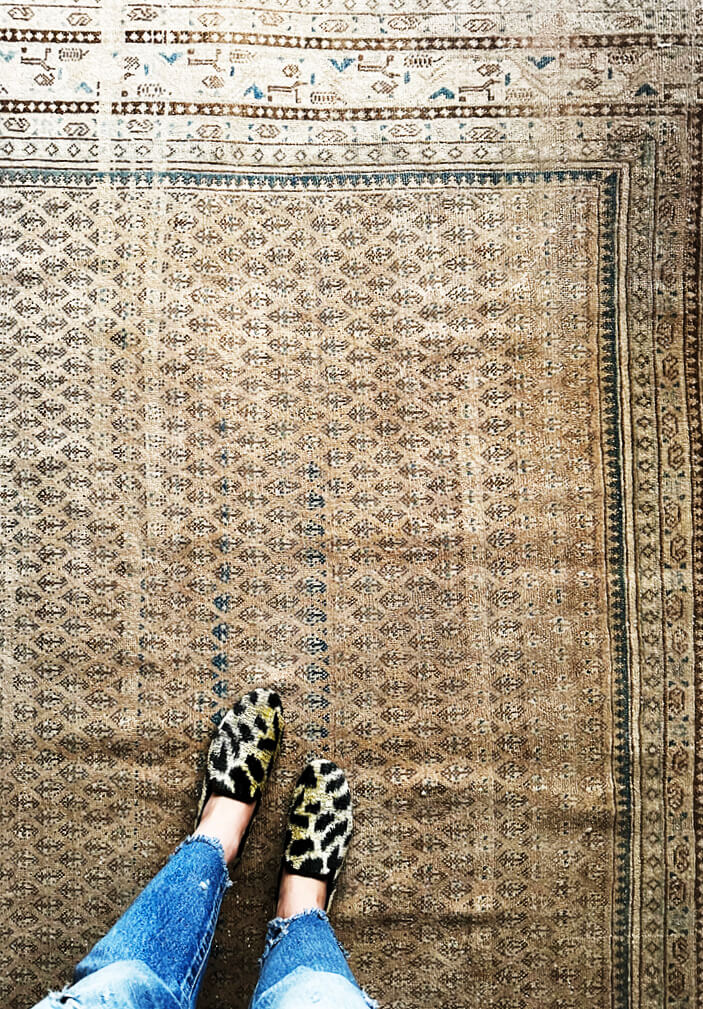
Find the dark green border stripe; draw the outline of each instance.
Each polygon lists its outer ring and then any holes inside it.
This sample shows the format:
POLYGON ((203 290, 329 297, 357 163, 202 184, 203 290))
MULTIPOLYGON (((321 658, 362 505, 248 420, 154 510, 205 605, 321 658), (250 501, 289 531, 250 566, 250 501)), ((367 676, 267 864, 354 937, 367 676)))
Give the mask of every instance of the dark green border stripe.
POLYGON ((423 183, 448 185, 454 183, 469 184, 497 184, 508 181, 521 183, 543 181, 550 182, 601 181, 606 173, 601 169, 573 169, 496 171, 486 170, 389 170, 346 172, 341 171, 294 173, 195 172, 190 170, 168 169, 164 171, 115 169, 106 170, 47 168, 9 168, 0 168, 0 174, 13 182, 24 182, 29 178, 39 184, 54 180, 63 185, 107 180, 149 187, 161 180, 182 185, 193 185, 203 188, 210 185, 245 187, 263 183, 272 188, 284 188, 286 192, 330 183, 356 187, 369 186, 385 183, 390 185, 423 183))
POLYGON ((627 636, 623 502, 623 485, 622 408, 618 378, 616 274, 616 233, 620 175, 613 170, 603 180, 602 216, 599 237, 601 276, 600 304, 601 308, 602 356, 601 382, 603 397, 602 423, 608 516, 605 536, 615 660, 614 737, 614 761, 617 811, 616 848, 616 865, 619 857, 619 877, 616 881, 617 899, 614 906, 615 980, 615 1005, 628 1006, 630 982, 630 901, 631 879, 630 865, 632 805, 630 744, 631 740, 630 709, 629 647, 627 636))

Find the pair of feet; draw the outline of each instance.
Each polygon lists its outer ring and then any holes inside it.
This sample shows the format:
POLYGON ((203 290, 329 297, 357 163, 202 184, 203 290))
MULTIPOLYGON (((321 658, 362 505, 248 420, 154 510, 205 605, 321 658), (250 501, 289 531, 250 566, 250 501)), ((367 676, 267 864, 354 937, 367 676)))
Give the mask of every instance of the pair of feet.
MULTIPOLYGON (((276 691, 258 688, 241 698, 225 716, 211 742, 194 833, 217 838, 222 845, 228 865, 233 866, 238 862, 281 744, 284 720, 281 700, 276 691)), ((350 792, 344 773, 330 760, 314 760, 306 765, 297 783, 290 811, 279 880, 276 915, 287 918, 312 908, 329 909, 353 827, 350 792)))
MULTIPOLYGON (((211 795, 205 805, 200 824, 194 833, 217 837, 224 849, 227 864, 232 866, 254 811, 254 802, 241 802, 237 799, 229 799, 224 795, 211 795)), ((327 884, 307 876, 294 875, 282 869, 275 917, 288 918, 292 915, 318 907, 324 910, 327 897, 327 884)))
MULTIPOLYGON (((211 795, 205 804, 200 823, 194 834, 216 837, 222 844, 228 866, 234 862, 254 812, 255 803, 246 803, 220 795, 211 795)), ((313 908, 325 909, 327 886, 325 882, 289 872, 284 868, 281 875, 276 913, 277 917, 288 917, 313 908)))

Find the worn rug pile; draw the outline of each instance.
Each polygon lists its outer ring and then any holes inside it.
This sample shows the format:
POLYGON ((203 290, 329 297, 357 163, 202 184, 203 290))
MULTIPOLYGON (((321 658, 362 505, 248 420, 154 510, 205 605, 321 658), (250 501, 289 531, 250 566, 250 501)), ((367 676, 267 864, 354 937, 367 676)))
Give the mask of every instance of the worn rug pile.
POLYGON ((695 848, 700 770, 701 601, 703 597, 703 445, 701 440, 700 265, 703 7, 663 4, 428 0, 265 0, 261 3, 28 2, 4 7, 0 20, 0 775, 0 995, 5 1009, 21 1009, 68 980, 73 965, 120 914, 191 827, 209 738, 234 698, 256 685, 278 687, 287 713, 286 743, 234 886, 226 898, 203 991, 202 1009, 245 1009, 256 978, 292 786, 306 757, 328 755, 349 773, 357 828, 332 916, 361 984, 388 1009, 625 1009, 693 1006, 700 993, 695 848))

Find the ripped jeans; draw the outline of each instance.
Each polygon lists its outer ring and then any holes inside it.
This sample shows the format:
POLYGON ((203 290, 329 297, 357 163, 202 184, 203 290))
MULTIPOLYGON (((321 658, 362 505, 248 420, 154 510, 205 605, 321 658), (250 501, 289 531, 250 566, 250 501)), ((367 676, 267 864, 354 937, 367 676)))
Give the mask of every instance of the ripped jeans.
MULTIPOLYGON (((51 993, 33 1008, 37 1009, 195 1009, 224 893, 231 885, 222 847, 218 839, 197 835, 184 839, 165 865, 112 928, 74 969, 73 982, 61 991, 51 993)), ((339 943, 324 911, 315 909, 287 918, 275 918, 268 925, 259 978, 248 1009, 377 1009, 377 1004, 359 988, 347 963, 347 955, 339 943)))

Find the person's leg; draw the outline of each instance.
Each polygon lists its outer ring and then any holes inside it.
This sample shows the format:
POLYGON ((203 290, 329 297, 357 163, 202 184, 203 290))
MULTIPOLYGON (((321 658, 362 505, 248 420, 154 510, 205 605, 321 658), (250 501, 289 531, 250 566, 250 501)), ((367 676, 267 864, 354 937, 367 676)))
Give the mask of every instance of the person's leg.
POLYGON ((276 916, 268 925, 263 955, 260 960, 260 974, 249 1009, 296 1009, 314 1004, 318 1009, 373 1009, 378 1005, 359 986, 347 962, 348 955, 337 938, 325 909, 329 901, 327 882, 319 879, 287 871, 284 863, 280 876, 276 916))
POLYGON ((139 961, 147 965, 185 1009, 190 1009, 198 992, 224 893, 230 882, 222 846, 217 839, 204 836, 190 836, 182 842, 163 867, 109 931, 75 968, 74 983, 120 960, 139 961))
POLYGON ((253 805, 214 795, 208 799, 196 832, 182 842, 166 863, 112 928, 75 968, 74 981, 79 981, 109 965, 122 961, 139 961, 148 966, 184 1009, 194 1006, 199 992, 224 892, 231 884, 227 865, 236 858, 254 810, 253 805))
POLYGON ((295 1006, 315 1004, 320 1009, 368 1009, 377 1005, 359 986, 347 962, 347 955, 337 938, 325 911, 321 907, 307 908, 287 918, 277 916, 268 925, 264 952, 260 962, 260 976, 250 1004, 250 1009, 291 1009, 295 1006))

